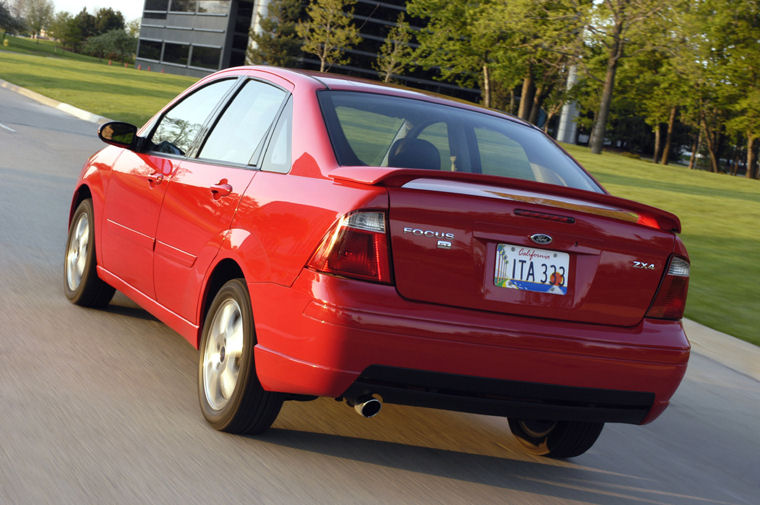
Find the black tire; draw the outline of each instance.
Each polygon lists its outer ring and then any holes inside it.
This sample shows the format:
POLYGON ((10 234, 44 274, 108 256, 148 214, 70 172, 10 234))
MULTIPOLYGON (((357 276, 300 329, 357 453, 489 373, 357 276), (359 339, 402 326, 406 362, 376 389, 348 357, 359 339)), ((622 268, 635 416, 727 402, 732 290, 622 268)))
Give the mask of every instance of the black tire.
POLYGON ((276 418, 282 405, 282 397, 279 393, 268 392, 263 389, 256 374, 254 359, 255 332, 250 297, 243 279, 233 279, 224 284, 214 298, 204 322, 201 339, 198 372, 198 391, 201 410, 205 418, 215 429, 236 434, 258 434, 269 428, 276 418))
POLYGON ((91 199, 85 199, 78 206, 72 218, 69 228, 64 260, 63 276, 64 292, 67 298, 74 304, 86 307, 104 307, 109 304, 114 294, 115 289, 100 279, 97 274, 97 264, 95 246, 94 223, 94 213, 91 199))
POLYGON ((560 459, 569 458, 581 455, 591 448, 601 433, 604 423, 569 421, 541 421, 513 419, 509 418, 508 422, 510 430, 513 434, 530 453, 560 459))

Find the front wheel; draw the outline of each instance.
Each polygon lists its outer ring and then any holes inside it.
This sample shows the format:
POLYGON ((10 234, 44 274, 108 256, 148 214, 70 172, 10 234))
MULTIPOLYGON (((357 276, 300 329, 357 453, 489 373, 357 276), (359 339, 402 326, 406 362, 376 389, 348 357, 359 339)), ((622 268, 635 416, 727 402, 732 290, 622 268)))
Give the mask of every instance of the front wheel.
POLYGON ((281 395, 263 390, 256 374, 254 359, 255 333, 250 298, 243 279, 234 279, 224 284, 213 300, 203 326, 199 357, 198 388, 201 409, 206 420, 216 429, 235 434, 257 434, 267 429, 274 421, 282 405, 281 395))
POLYGON ((69 229, 64 262, 64 293, 71 302, 78 305, 88 307, 106 307, 114 295, 115 289, 97 277, 97 267, 94 232, 94 216, 92 203, 91 199, 85 199, 78 206, 73 215, 69 229))
POLYGON ((584 453, 591 448, 601 433, 604 423, 572 421, 547 421, 511 419, 507 420, 510 429, 513 434, 530 453, 560 459, 574 457, 584 453))

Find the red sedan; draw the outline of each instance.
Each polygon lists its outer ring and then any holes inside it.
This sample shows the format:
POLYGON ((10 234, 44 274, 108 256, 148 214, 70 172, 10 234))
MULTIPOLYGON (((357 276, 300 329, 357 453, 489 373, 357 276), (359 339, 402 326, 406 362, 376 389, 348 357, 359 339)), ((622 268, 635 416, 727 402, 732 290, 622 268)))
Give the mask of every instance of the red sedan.
POLYGON ((533 452, 558 457, 573 457, 592 447, 605 422, 648 423, 662 413, 685 373, 690 347, 681 325, 688 284, 689 262, 675 215, 610 195, 563 150, 535 127, 494 111, 413 91, 338 76, 261 67, 227 69, 206 77, 181 94, 141 128, 118 122, 103 124, 98 135, 109 145, 86 162, 72 199, 63 286, 70 301, 83 306, 106 306, 117 288, 199 348, 198 389, 202 413, 214 428, 234 433, 258 433, 270 427, 284 401, 326 396, 343 398, 367 418, 379 412, 382 401, 508 417, 510 430, 533 452))

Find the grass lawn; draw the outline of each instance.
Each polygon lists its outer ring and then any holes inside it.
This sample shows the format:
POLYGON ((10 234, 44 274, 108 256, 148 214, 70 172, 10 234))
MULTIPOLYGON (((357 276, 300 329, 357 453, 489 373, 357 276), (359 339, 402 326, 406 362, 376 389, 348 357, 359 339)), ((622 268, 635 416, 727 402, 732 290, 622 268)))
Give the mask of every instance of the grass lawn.
MULTIPOLYGON (((681 218, 683 227, 682 237, 691 255, 692 273, 686 315, 693 320, 760 345, 760 296, 753 289, 755 281, 760 278, 760 181, 690 170, 679 166, 663 166, 610 153, 594 156, 584 147, 568 145, 567 149, 613 194, 646 203, 673 212, 681 218)), ((51 44, 9 37, 10 45, 0 52, 0 78, 100 115, 141 125, 167 102, 196 79, 108 65, 96 59, 68 53, 63 54, 51 44)))
POLYGON ((9 47, 0 47, 0 78, 57 100, 112 119, 126 121, 140 126, 171 99, 198 79, 197 78, 142 71, 116 63, 110 66, 104 61, 56 49, 52 43, 45 41, 38 42, 16 37, 7 37, 9 47), (38 45, 40 50, 33 54, 38 45))

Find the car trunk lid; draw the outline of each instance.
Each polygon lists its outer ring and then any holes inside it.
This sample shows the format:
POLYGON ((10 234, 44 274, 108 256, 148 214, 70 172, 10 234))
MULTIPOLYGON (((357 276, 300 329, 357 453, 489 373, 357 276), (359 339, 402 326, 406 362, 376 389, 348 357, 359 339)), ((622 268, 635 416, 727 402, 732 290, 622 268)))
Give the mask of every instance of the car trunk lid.
POLYGON ((384 169, 359 169, 338 174, 334 179, 388 186, 390 203, 389 218, 394 275, 399 295, 410 300, 502 313, 589 323, 632 326, 642 319, 653 298, 674 245, 674 231, 681 229, 677 218, 663 211, 611 196, 532 182, 467 174, 433 173, 429 171, 384 169))

